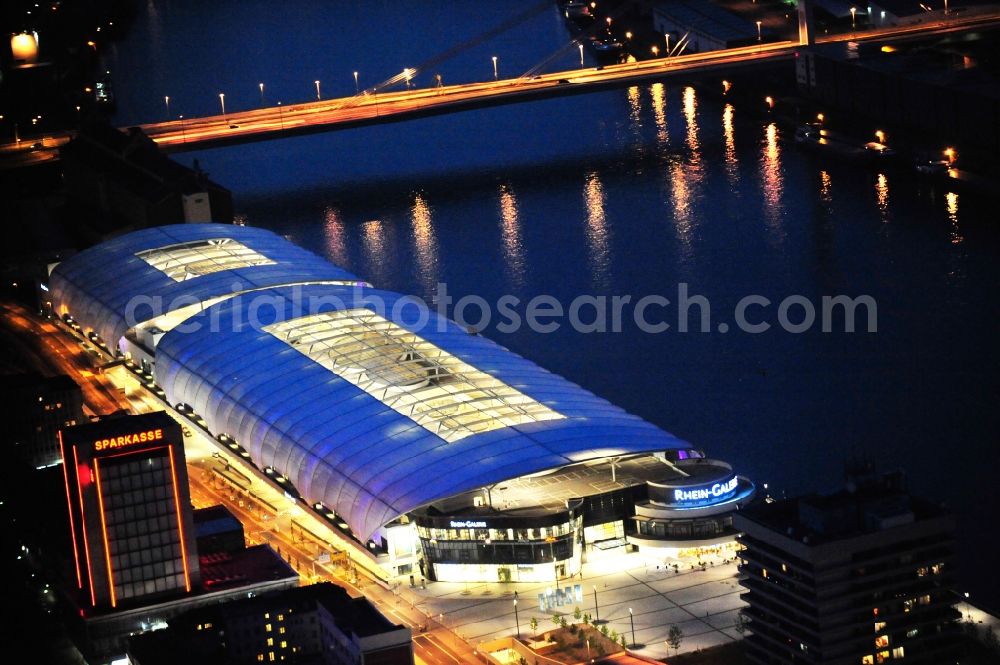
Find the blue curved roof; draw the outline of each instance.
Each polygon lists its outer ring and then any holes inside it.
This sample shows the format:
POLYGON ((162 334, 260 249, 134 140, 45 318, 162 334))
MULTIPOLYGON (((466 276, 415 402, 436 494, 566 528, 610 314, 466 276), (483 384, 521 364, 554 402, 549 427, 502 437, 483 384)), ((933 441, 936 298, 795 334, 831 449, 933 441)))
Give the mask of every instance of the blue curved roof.
POLYGON ((394 307, 405 296, 377 289, 314 283, 320 280, 343 279, 347 273, 267 232, 219 225, 192 225, 150 230, 124 236, 81 253, 56 270, 53 283, 57 306, 69 294, 72 299, 71 313, 84 325, 122 333, 123 306, 151 283, 157 292, 213 298, 234 275, 258 285, 270 278, 270 265, 234 271, 216 284, 220 272, 170 284, 132 263, 136 252, 167 239, 174 243, 226 234, 284 264, 293 256, 305 257, 297 276, 308 285, 288 286, 290 271, 273 278, 283 284, 224 300, 195 315, 163 336, 156 350, 155 377, 171 403, 185 402, 203 417, 212 432, 233 436, 260 466, 272 466, 288 477, 305 498, 331 506, 360 537, 369 538, 378 528, 399 516, 435 501, 517 477, 587 460, 688 446, 683 441, 487 339, 424 310, 424 321, 414 307, 394 307), (384 318, 560 414, 561 418, 502 427, 449 442, 263 328, 272 324, 314 314, 361 308, 374 309, 384 318), (118 274, 118 279, 99 279, 96 287, 87 279, 103 273, 118 274), (122 279, 118 261, 126 264, 125 272, 142 280, 122 279))
POLYGON ((345 270, 267 230, 230 224, 183 224, 145 229, 120 236, 85 250, 61 263, 52 272, 50 284, 53 307, 60 314, 67 311, 83 325, 91 328, 113 348, 130 327, 182 306, 243 290, 310 281, 349 281, 359 279, 345 270), (141 252, 183 243, 228 237, 267 257, 273 264, 219 271, 186 281, 178 282, 136 255, 141 252))

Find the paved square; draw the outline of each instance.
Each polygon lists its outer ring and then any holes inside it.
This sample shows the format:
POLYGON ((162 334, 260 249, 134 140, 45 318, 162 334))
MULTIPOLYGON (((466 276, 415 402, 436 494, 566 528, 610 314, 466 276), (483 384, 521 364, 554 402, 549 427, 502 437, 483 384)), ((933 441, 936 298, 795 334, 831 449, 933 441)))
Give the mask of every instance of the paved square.
POLYGON ((522 637, 531 636, 531 617, 538 619, 538 632, 553 628, 552 615, 564 615, 572 623, 575 606, 605 622, 632 643, 631 607, 636 641, 643 646, 637 653, 659 660, 673 654, 665 642, 671 625, 679 626, 684 633, 680 653, 737 640, 740 636, 734 628, 738 610, 744 605, 735 564, 717 560, 703 570, 681 565, 678 571, 640 553, 630 553, 584 565, 582 578, 560 581, 560 589, 579 583, 583 586, 583 600, 554 610, 540 611, 536 595, 555 588, 555 581, 549 584, 451 583, 428 583, 426 589, 399 587, 399 593, 432 619, 440 621, 470 642, 475 643, 515 633, 514 590, 518 593, 517 617, 522 637), (595 611, 594 586, 597 590, 597 607, 595 611))

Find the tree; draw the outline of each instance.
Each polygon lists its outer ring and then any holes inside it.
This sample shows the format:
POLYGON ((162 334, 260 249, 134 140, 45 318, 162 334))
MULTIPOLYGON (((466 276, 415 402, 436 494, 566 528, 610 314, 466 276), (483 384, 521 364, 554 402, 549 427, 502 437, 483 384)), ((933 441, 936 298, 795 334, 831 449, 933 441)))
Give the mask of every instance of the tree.
POLYGON ((589 613, 584 613, 582 616, 582 621, 584 625, 588 625, 590 624, 591 616, 589 613))
POLYGON ((575 620, 579 621, 580 620, 582 616, 582 612, 580 607, 578 606, 577 605, 574 609, 573 615, 575 620))
POLYGON ((551 618, 552 623, 557 627, 561 625, 560 618, 561 617, 557 614, 553 614, 551 618))
POLYGON ((600 628, 600 632, 601 632, 603 636, 607 637, 609 633, 609 630, 607 624, 603 624, 600 628))
POLYGON ((667 644, 674 649, 676 656, 681 644, 684 636, 681 628, 676 625, 671 625, 668 632, 667 644))
POLYGON ((536 617, 532 616, 529 623, 531 629, 534 636, 537 632, 539 623, 536 617))
POLYGON ((568 623, 565 617, 566 616, 562 616, 560 617, 559 618, 559 623, 560 627, 564 628, 567 627, 568 623))
POLYGON ((622 635, 619 635, 619 642, 623 648, 627 648, 627 643, 626 638, 624 634, 620 634, 622 635))

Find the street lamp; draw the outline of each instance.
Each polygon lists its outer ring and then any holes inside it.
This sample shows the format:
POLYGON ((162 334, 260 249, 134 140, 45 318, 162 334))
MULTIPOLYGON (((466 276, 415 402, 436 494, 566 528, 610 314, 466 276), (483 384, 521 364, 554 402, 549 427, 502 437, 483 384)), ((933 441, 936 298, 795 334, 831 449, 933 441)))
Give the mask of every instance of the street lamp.
POLYGON ((358 71, 354 71, 353 74, 356 89, 356 93, 360 93, 359 86, 359 81, 358 77, 359 75, 358 71))
POLYGON ((655 57, 658 55, 659 51, 658 47, 654 44, 651 49, 653 56, 655 57))
POLYGON ((762 34, 761 30, 762 22, 761 20, 757 20, 756 23, 758 34, 758 42, 762 42, 762 34))
POLYGON ((627 40, 631 40, 633 35, 631 31, 626 31, 625 36, 627 40))
POLYGON ((595 602, 595 617, 594 624, 599 624, 601 621, 599 615, 598 599, 597 594, 597 589, 596 585, 593 585, 593 589, 595 602))
POLYGON ((629 608, 629 614, 631 627, 632 637, 632 646, 634 647, 636 644, 634 625, 634 619, 633 612, 632 608, 629 608))
POLYGON ((224 93, 219 93, 220 104, 222 113, 225 122, 228 126, 228 120, 226 114, 224 100, 224 93))
POLYGON ((515 616, 516 632, 517 638, 520 639, 519 623, 519 619, 517 605, 518 605, 517 592, 515 591, 513 602, 515 616))
POLYGON ((885 144, 885 132, 879 129, 875 131, 875 136, 878 142, 881 143, 885 144))
POLYGON ((315 79, 314 83, 316 91, 316 96, 317 100, 321 100, 320 87, 320 81, 315 79))
POLYGON ((817 117, 817 121, 822 124, 825 120, 825 114, 823 113, 818 113, 816 117, 817 117))
POLYGON ((582 43, 578 43, 578 46, 580 58, 580 66, 583 67, 584 65, 584 47, 582 43))
POLYGON ((171 116, 170 111, 170 97, 165 95, 164 99, 166 107, 166 110, 168 122, 171 116))
POLYGON ((495 80, 498 80, 498 57, 494 55, 492 58, 494 77, 495 80))
POLYGON ((184 120, 184 116, 180 114, 179 119, 181 124, 182 138, 182 143, 186 143, 186 138, 184 120))
POLYGON ((665 38, 665 40, 666 48, 665 53, 668 57, 670 53, 670 33, 668 32, 664 34, 665 38))
POLYGON ((265 86, 263 82, 258 83, 259 87, 261 104, 262 108, 265 104, 264 95, 264 90, 265 86))
POLYGON ((283 121, 282 106, 282 102, 278 100, 277 104, 279 113, 279 124, 281 129, 283 130, 283 121))
POLYGON ((410 82, 412 74, 412 70, 409 68, 405 68, 403 72, 405 77, 406 85, 408 91, 410 88, 410 82))
POLYGON ((855 30, 856 24, 856 15, 857 9, 853 5, 850 9, 850 11, 852 18, 852 31, 855 30))

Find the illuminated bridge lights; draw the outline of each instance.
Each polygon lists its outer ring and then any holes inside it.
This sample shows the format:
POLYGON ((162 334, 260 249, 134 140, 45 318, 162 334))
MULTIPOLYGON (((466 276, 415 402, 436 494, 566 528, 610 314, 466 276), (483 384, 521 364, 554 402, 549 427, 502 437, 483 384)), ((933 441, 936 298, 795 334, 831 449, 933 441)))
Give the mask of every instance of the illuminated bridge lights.
POLYGON ((563 416, 499 380, 481 371, 405 329, 367 309, 358 308, 303 317, 266 326, 266 330, 308 357, 450 443, 471 435, 520 424, 559 419, 563 416))

